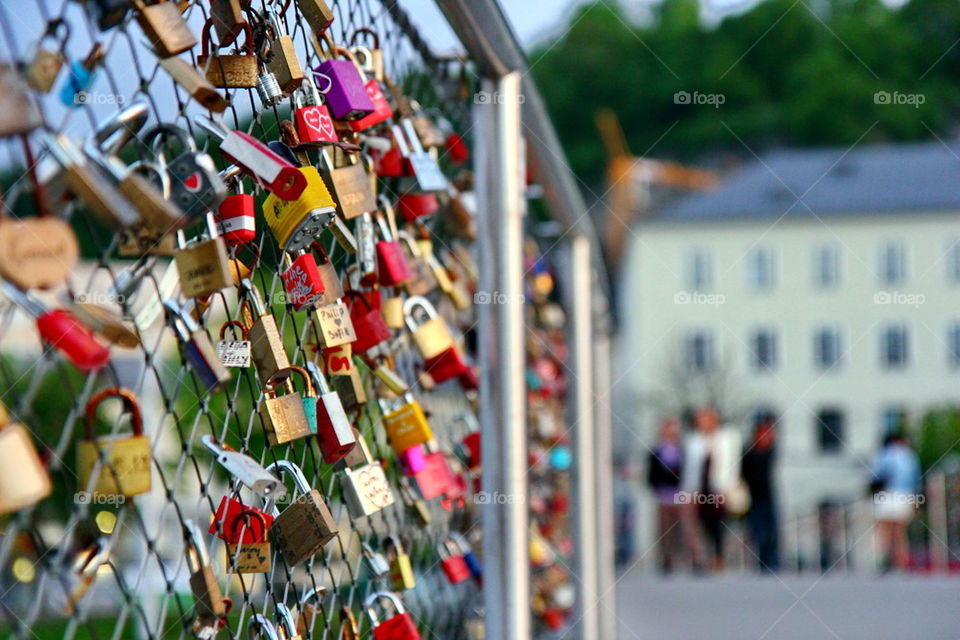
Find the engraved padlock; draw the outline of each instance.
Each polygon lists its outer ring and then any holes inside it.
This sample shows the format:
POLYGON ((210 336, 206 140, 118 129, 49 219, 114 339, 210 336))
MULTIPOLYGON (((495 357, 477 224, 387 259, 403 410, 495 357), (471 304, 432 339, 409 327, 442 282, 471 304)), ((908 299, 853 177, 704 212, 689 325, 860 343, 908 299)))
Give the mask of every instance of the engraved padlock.
POLYGON ((290 366, 265 382, 263 391, 264 397, 260 404, 259 412, 262 420, 268 443, 273 446, 290 442, 294 440, 311 436, 315 432, 316 418, 316 396, 309 374, 301 366, 290 366), (304 392, 290 391, 282 395, 278 395, 279 386, 284 386, 291 373, 296 373, 305 387, 304 392), (277 381, 282 377, 283 381, 277 381))
MULTIPOLYGON (((230 54, 210 53, 211 41, 211 28, 215 26, 214 16, 207 20, 204 26, 201 37, 202 41, 202 52, 196 61, 199 67, 206 70, 206 78, 215 86, 221 88, 256 88, 259 65, 258 58, 254 50, 254 38, 252 29, 247 22, 241 22, 240 31, 244 36, 243 54, 230 54)), ((222 40, 217 46, 225 46, 222 40)))
POLYGON ((338 530, 337 524, 320 492, 310 487, 307 480, 298 466, 288 460, 280 460, 269 465, 268 469, 280 475, 284 473, 290 474, 300 495, 281 512, 272 501, 268 510, 276 516, 274 522, 270 529, 270 538, 281 552, 286 563, 291 567, 303 563, 322 550, 325 545, 337 536, 338 530))
POLYGON ((255 315, 248 327, 248 333, 251 343, 253 361, 257 369, 259 379, 264 383, 280 372, 289 369, 290 363, 275 318, 272 313, 268 313, 260 294, 253 283, 248 278, 241 281, 241 287, 246 297, 246 303, 252 306, 252 311, 255 315))
POLYGON ((77 444, 77 469, 81 491, 86 491, 90 485, 90 479, 98 462, 102 462, 92 492, 94 496, 120 496, 131 497, 151 490, 151 447, 149 439, 143 432, 143 426, 139 403, 131 390, 115 387, 109 387, 99 392, 88 401, 85 411, 85 438, 77 444), (93 435, 97 409, 103 400, 115 397, 122 400, 125 412, 131 416, 132 435, 122 434, 100 437, 93 435))
POLYGON ((174 257, 180 277, 181 289, 186 297, 198 297, 210 295, 232 284, 226 242, 219 234, 212 215, 208 213, 206 217, 208 233, 208 238, 196 240, 188 244, 182 231, 177 232, 179 248, 174 257))

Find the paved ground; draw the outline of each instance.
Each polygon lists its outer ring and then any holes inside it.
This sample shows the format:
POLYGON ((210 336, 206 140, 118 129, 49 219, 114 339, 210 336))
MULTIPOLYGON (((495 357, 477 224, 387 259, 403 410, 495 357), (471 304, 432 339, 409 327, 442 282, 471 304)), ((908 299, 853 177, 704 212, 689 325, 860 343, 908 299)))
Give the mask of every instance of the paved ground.
POLYGON ((637 572, 625 575, 618 585, 619 640, 960 640, 960 579, 889 576, 881 578, 834 576, 822 578, 818 576, 748 577, 673 578, 665 579, 637 572))

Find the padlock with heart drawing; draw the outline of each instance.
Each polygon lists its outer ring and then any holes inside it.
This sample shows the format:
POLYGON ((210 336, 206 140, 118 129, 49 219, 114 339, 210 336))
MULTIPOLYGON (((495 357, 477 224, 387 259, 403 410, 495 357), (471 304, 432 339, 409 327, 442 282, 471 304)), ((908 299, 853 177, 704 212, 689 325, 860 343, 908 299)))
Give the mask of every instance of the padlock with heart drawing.
MULTIPOLYGON (((294 95, 294 118, 298 134, 302 143, 339 143, 339 138, 327 105, 323 103, 321 93, 312 79, 306 77, 301 87, 294 95)), ((317 74, 318 77, 325 78, 329 84, 330 79, 322 74, 317 74)))

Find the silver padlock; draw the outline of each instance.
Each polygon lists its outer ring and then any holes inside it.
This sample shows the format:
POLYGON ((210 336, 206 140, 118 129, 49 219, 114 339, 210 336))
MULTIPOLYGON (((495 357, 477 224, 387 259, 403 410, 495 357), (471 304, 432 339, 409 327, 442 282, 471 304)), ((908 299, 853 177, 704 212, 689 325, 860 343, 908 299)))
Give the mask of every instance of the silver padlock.
POLYGON ((262 498, 267 499, 281 500, 286 496, 287 492, 285 485, 272 474, 252 458, 240 452, 227 448, 218 442, 210 435, 202 435, 201 440, 202 444, 216 456, 216 461, 241 483, 262 498))
POLYGON ((373 576, 377 578, 381 578, 389 573, 390 569, 389 563, 383 554, 375 550, 367 543, 362 543, 361 550, 367 566, 373 576))
POLYGON ((151 152, 170 176, 171 194, 173 200, 189 217, 196 217, 210 211, 215 211, 226 197, 228 192, 226 182, 221 178, 213 160, 210 155, 197 149, 195 141, 187 131, 168 123, 163 123, 152 128, 142 135, 143 144, 150 145, 151 152), (176 141, 181 149, 173 159, 168 161, 166 152, 171 148, 167 145, 170 140, 176 141))

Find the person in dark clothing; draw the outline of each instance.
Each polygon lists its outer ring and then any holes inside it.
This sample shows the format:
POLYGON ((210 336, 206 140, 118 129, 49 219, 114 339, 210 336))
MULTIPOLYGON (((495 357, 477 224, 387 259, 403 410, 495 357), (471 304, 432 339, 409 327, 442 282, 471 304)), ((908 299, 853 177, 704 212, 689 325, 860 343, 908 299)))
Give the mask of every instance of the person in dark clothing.
POLYGON ((762 571, 777 571, 779 567, 779 526, 773 478, 775 458, 775 420, 768 415, 762 419, 755 429, 753 440, 742 460, 742 476, 750 491, 750 507, 747 516, 755 553, 758 559, 758 568, 762 571))
POLYGON ((662 572, 669 573, 680 559, 682 552, 682 531, 681 514, 682 506, 677 498, 682 468, 682 450, 680 444, 680 430, 678 421, 673 418, 667 418, 662 421, 660 428, 659 439, 649 455, 647 480, 657 499, 659 565, 662 572))

